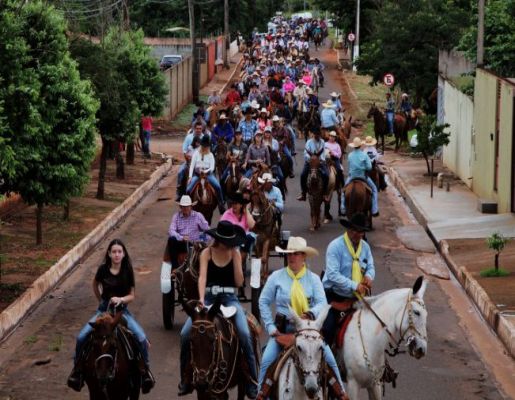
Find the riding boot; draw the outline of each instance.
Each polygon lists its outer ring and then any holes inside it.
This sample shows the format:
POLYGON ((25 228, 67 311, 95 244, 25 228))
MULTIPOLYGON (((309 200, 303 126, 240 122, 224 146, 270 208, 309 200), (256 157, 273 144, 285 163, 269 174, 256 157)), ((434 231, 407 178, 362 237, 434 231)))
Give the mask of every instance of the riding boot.
POLYGON ((82 373, 79 366, 79 362, 76 362, 69 376, 67 381, 67 385, 74 390, 78 392, 80 392, 84 384, 84 379, 82 373))
POLYGON ((147 365, 142 372, 142 384, 141 389, 143 394, 145 394, 149 393, 151 389, 155 386, 155 379, 148 365, 147 365))
POLYGON ((328 378, 328 385, 335 399, 340 399, 338 400, 347 398, 346 393, 343 387, 338 380, 333 371, 330 367, 326 366, 326 371, 328 378))

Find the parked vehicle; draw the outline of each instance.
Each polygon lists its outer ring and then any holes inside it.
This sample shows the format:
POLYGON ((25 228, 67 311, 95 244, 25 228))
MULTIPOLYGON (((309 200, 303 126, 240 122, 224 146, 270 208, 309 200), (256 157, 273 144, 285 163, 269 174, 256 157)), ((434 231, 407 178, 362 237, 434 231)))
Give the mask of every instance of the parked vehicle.
POLYGON ((164 55, 161 60, 160 62, 160 66, 161 70, 165 70, 171 67, 176 64, 180 63, 183 59, 183 55, 164 55))

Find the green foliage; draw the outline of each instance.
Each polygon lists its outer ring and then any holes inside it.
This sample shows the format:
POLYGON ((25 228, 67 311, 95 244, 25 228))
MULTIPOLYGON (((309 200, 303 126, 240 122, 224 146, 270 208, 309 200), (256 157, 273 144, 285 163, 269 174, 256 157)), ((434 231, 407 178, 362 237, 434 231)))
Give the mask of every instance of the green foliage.
POLYGON ((373 83, 382 82, 384 73, 393 73, 396 78, 396 84, 402 85, 403 90, 414 93, 415 104, 420 104, 421 100, 428 97, 436 85, 438 70, 438 49, 452 49, 457 43, 460 37, 462 28, 468 26, 469 18, 468 4, 461 5, 454 1, 442 0, 389 0, 382 2, 383 6, 373 13, 372 21, 373 31, 368 40, 363 42, 360 51, 360 57, 357 63, 359 74, 371 75, 373 83))
POLYGON ((422 117, 420 123, 420 129, 418 130, 417 139, 418 143, 414 150, 415 152, 419 152, 428 156, 434 156, 439 148, 448 144, 450 133, 444 131, 451 125, 447 124, 437 124, 435 116, 427 115, 422 117))
MULTIPOLYGON (((484 60, 484 66, 494 71, 502 76, 509 77, 515 77, 515 0, 490 0, 486 2, 485 11, 484 60)), ((472 60, 476 60, 477 40, 477 10, 474 21, 462 37, 459 45, 459 49, 465 51, 468 58, 472 60)))
POLYGON ((489 278, 490 277, 505 277, 510 275, 510 272, 503 269, 492 268, 480 271, 480 276, 483 277, 489 278))
POLYGON ((488 248, 495 251, 499 255, 504 249, 509 240, 509 239, 503 236, 502 234, 495 232, 489 237, 486 240, 488 248))
POLYGON ((21 7, 15 0, 5 2, 0 12, 0 82, 0 103, 3 109, 0 130, 0 138, 10 146, 11 154, 15 156, 14 169, 6 170, 0 161, 0 173, 6 182, 2 190, 18 192, 28 204, 56 204, 63 203, 72 196, 80 193, 89 177, 89 167, 94 155, 95 129, 95 115, 98 105, 88 82, 81 80, 75 63, 69 55, 66 33, 66 23, 59 12, 40 1, 29 2, 21 7))

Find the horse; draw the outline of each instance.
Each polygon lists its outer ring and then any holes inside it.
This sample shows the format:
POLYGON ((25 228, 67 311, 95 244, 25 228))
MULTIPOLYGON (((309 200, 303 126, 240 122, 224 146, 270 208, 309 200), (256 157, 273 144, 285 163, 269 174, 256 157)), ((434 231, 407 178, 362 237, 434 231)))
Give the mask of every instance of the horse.
POLYGON ((366 304, 358 301, 354 306, 356 310, 344 334, 343 346, 336 350, 335 355, 344 379, 347 383, 346 387, 350 400, 357 400, 359 388, 367 388, 369 400, 380 400, 382 396, 382 380, 385 370, 389 370, 385 356, 385 352, 393 349, 393 355, 398 354, 401 343, 405 342, 410 355, 418 360, 427 353, 427 332, 426 328, 427 312, 423 298, 427 287, 427 283, 421 275, 415 282, 412 288, 405 288, 389 290, 373 297, 365 297, 366 304))
POLYGON ((190 340, 191 352, 192 386, 196 389, 198 400, 205 400, 228 399, 228 389, 238 386, 237 400, 245 399, 245 383, 247 379, 243 366, 244 362, 241 352, 241 348, 233 321, 220 315, 220 301, 215 301, 211 308, 194 306, 192 301, 183 304, 184 310, 192 320, 192 324, 190 340))
POLYGON ((219 139, 216 145, 216 150, 214 155, 215 157, 215 164, 217 173, 220 180, 227 165, 227 156, 228 148, 227 144, 223 138, 219 138, 219 139))
POLYGON ((313 38, 313 43, 314 41, 316 51, 318 51, 318 47, 321 46, 323 41, 323 37, 321 33, 316 33, 313 38))
POLYGON ((221 182, 224 188, 225 196, 231 197, 239 190, 239 186, 242 176, 241 170, 238 162, 237 157, 230 157, 228 165, 230 172, 228 177, 225 182, 221 182))
MULTIPOLYGON (((384 154, 384 147, 385 137, 388 133, 388 128, 387 121, 385 116, 374 103, 369 110, 367 114, 367 118, 373 117, 374 123, 374 130, 376 139, 379 143, 379 138, 381 138, 381 147, 384 154)), ((396 114, 394 118, 395 153, 397 152, 400 146, 403 142, 407 142, 407 138, 406 123, 405 118, 398 114, 396 114)))
MULTIPOLYGON (((113 317, 108 313, 104 313, 98 316, 95 322, 89 322, 93 329, 91 341, 87 344, 88 348, 83 364, 84 378, 89 390, 90 400, 102 399, 119 400, 138 400, 141 383, 140 367, 137 360, 130 360, 127 352, 118 335, 119 325, 123 313, 119 311, 113 317)), ((123 335, 128 339, 128 335, 126 331, 123 335)))
POLYGON ((362 179, 354 179, 347 184, 344 188, 345 203, 346 213, 346 217, 350 220, 355 213, 364 213, 367 217, 369 227, 372 227, 372 214, 371 210, 372 204, 372 192, 366 181, 362 179))
POLYGON ((296 399, 321 399, 326 398, 324 395, 324 388, 321 384, 324 380, 322 376, 326 366, 324 362, 323 353, 324 340, 320 332, 322 326, 330 307, 326 306, 320 313, 318 317, 315 321, 300 318, 290 306, 290 311, 296 330, 294 344, 286 351, 289 353, 286 360, 279 369, 278 373, 277 388, 277 400, 296 399))
MULTIPOLYGON (((336 165, 329 155, 326 155, 328 174, 328 186, 326 194, 324 200, 324 224, 329 223, 333 219, 330 213, 330 208, 333 192, 337 193, 338 204, 342 203, 341 202, 341 193, 343 182, 341 182, 337 179, 338 177, 336 169, 336 165)), ((340 215, 340 207, 338 207, 338 215, 340 215)))
POLYGON ((215 190, 209 182, 205 174, 201 172, 200 178, 198 182, 193 188, 191 192, 191 198, 193 202, 198 202, 193 207, 194 210, 200 212, 205 218, 210 225, 214 211, 217 207, 218 201, 215 190))
POLYGON ((324 195, 323 190, 323 184, 322 175, 319 168, 320 166, 320 160, 318 156, 312 155, 309 162, 309 173, 307 179, 307 193, 310 206, 311 225, 309 230, 313 231, 317 230, 321 225, 320 220, 320 213, 324 195))
MULTIPOLYGON (((350 139, 351 134, 352 130, 352 116, 349 116, 349 118, 344 118, 342 126, 342 132, 344 136, 347 140, 350 139)), ((342 150, 343 152, 343 147, 342 150)))
POLYGON ((279 232, 272 205, 266 197, 262 189, 258 189, 251 192, 250 203, 250 211, 255 221, 255 225, 252 230, 257 234, 256 247, 256 253, 261 259, 261 277, 263 282, 265 281, 268 275, 268 267, 269 249, 276 243, 278 243, 278 238, 279 232))

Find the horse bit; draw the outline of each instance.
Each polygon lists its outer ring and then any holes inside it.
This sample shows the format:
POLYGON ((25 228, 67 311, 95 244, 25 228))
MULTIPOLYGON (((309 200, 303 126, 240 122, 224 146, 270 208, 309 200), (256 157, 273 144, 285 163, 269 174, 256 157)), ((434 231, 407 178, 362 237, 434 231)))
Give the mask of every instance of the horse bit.
MULTIPOLYGON (((317 376, 318 374, 317 381, 320 386, 322 374, 323 369, 322 362, 322 358, 318 365, 317 369, 312 369, 310 370, 304 369, 300 363, 299 355, 297 347, 295 346, 292 356, 293 360, 295 366, 301 381, 301 384, 304 385, 307 376, 312 375, 317 376)), ((315 329, 310 328, 306 329, 302 329, 295 334, 295 337, 301 336, 305 339, 312 341, 320 340, 321 338, 323 344, 323 339, 319 331, 315 329), (315 332, 315 334, 308 334, 304 332, 315 332)))

